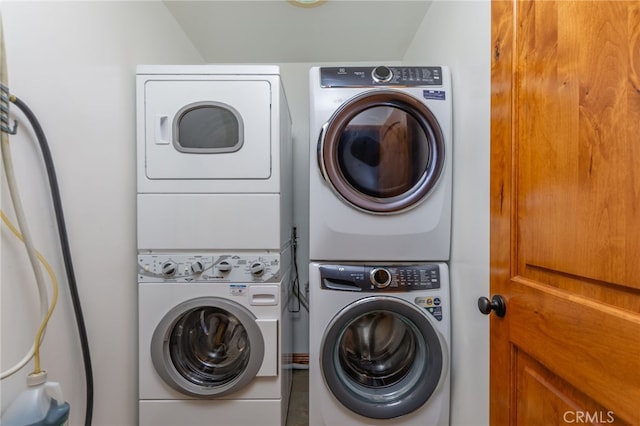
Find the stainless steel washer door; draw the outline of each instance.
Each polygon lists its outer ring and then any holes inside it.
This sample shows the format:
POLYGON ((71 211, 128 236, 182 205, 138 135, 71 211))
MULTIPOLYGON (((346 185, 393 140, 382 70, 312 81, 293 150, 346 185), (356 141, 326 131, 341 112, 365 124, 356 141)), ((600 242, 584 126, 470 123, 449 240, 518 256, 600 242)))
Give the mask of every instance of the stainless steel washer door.
POLYGON ((226 299, 211 297, 202 297, 183 302, 172 309, 165 315, 156 328, 153 335, 150 348, 153 365, 158 373, 167 384, 176 390, 187 395, 204 398, 214 398, 237 391, 249 383, 257 374, 262 364, 264 356, 264 339, 252 313, 242 306, 226 299))
POLYGON ((337 400, 350 410, 365 417, 377 419, 390 419, 411 413, 425 404, 437 388, 445 369, 446 360, 443 351, 443 342, 426 315, 418 307, 398 298, 383 296, 374 296, 361 299, 341 310, 328 326, 321 345, 320 364, 325 382, 337 400))
POLYGON ((441 129, 431 110, 419 100, 403 92, 394 90, 374 90, 360 94, 346 102, 336 111, 323 128, 318 145, 318 164, 325 179, 344 201, 357 209, 376 214, 388 214, 397 213, 414 207, 425 199, 438 181, 445 162, 445 143, 441 129))

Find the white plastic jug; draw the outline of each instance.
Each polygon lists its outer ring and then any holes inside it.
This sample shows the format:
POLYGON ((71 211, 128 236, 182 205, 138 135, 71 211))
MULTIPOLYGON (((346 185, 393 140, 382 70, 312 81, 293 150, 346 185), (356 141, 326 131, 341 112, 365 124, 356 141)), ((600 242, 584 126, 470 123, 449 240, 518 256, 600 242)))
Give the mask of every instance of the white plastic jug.
POLYGON ((45 370, 44 372, 31 374, 27 378, 27 389, 20 393, 18 396, 0 417, 0 424, 3 426, 60 426, 65 425, 69 417, 70 406, 64 399, 60 384, 56 382, 47 382, 47 374, 45 370))

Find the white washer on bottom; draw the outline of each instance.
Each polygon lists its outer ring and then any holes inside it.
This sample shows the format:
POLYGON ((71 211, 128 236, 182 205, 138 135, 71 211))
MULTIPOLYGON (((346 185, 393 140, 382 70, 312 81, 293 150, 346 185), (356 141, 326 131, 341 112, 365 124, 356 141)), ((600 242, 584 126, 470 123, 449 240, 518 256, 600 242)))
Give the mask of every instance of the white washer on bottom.
POLYGON ((450 386, 449 356, 450 350, 450 316, 448 267, 445 263, 395 264, 391 265, 333 264, 310 263, 310 343, 309 424, 313 426, 402 425, 449 425, 450 386))
POLYGON ((290 358, 291 344, 291 326, 286 305, 289 274, 286 267, 280 264, 280 254, 218 255, 182 254, 144 254, 138 256, 139 308, 139 425, 190 426, 216 424, 229 426, 264 425, 283 425, 286 419, 291 382, 291 370, 286 360, 290 358))

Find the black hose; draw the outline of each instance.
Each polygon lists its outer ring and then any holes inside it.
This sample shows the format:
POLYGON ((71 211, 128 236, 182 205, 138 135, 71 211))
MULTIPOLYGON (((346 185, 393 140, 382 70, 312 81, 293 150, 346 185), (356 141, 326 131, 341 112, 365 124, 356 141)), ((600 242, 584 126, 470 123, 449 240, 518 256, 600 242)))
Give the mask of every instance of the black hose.
POLYGON ((85 426, 90 426, 92 422, 93 404, 93 377, 90 353, 87 334, 77 287, 68 238, 64 217, 61 198, 53 161, 49 147, 44 132, 35 115, 24 102, 12 95, 11 101, 24 113, 35 133, 42 152, 43 159, 46 167, 55 213, 64 262, 80 340, 85 371, 86 387, 86 401, 85 426))

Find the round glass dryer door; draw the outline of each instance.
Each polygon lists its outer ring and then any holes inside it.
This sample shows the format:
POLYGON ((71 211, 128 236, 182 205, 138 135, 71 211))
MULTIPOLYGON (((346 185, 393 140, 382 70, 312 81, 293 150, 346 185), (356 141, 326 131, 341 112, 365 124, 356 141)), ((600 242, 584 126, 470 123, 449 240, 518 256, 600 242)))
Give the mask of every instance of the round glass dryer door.
POLYGON ((151 343, 151 353, 153 365, 158 373, 169 386, 184 394, 197 397, 214 398, 239 390, 250 382, 256 375, 263 361, 264 353, 264 339, 252 313, 242 306, 224 299, 212 297, 203 297, 184 302, 171 309, 162 319, 154 332, 151 343))
POLYGON ((397 213, 415 206, 425 199, 437 182, 444 166, 445 158, 444 136, 435 117, 428 107, 417 99, 403 92, 388 90, 375 90, 356 96, 341 106, 324 126, 318 146, 318 160, 321 171, 336 193, 345 201, 356 208, 370 213, 385 214, 397 213))
POLYGON ((445 360, 441 340, 425 314, 418 307, 398 298, 373 296, 359 300, 341 311, 330 323, 325 333, 321 346, 320 363, 324 379, 331 392, 346 408, 365 417, 376 419, 389 419, 409 414, 424 405, 437 388, 444 370, 445 360))

